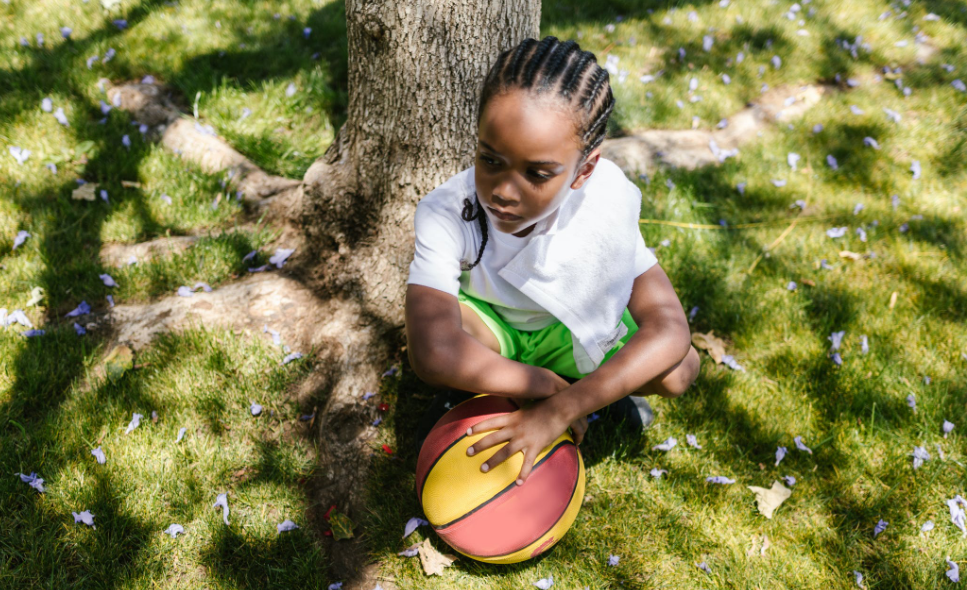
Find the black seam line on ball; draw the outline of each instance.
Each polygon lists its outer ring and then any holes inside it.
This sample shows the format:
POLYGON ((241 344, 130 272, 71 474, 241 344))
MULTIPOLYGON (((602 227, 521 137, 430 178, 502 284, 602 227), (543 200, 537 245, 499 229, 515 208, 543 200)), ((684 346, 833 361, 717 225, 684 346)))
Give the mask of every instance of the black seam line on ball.
MULTIPOLYGON (((437 526, 433 526, 434 530, 438 530, 446 528, 455 524, 467 518, 483 508, 516 486, 516 480, 486 501, 469 512, 448 523, 437 526)), ((566 445, 574 446, 573 442, 564 440, 555 446, 539 461, 533 466, 531 474, 535 471, 551 457, 555 454, 558 449, 566 445)))

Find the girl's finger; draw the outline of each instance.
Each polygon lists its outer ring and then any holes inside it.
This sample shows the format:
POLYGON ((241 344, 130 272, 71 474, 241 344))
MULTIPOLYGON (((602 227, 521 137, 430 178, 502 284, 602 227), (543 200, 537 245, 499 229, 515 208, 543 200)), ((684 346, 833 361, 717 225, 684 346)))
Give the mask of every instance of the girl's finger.
POLYGON ((512 441, 498 451, 489 459, 481 465, 481 471, 487 472, 494 468, 519 451, 517 443, 512 441))
POLYGON ((472 456, 479 452, 511 439, 513 434, 510 428, 502 428, 484 437, 472 445, 467 450, 467 455, 472 456))
POLYGON ((490 430, 495 430, 503 427, 506 423, 507 417, 509 415, 502 415, 484 420, 467 429, 467 436, 471 436, 476 433, 484 432, 490 430))
POLYGON ((524 462, 517 481, 517 485, 523 485, 532 469, 536 457, 536 453, 524 452, 524 462))

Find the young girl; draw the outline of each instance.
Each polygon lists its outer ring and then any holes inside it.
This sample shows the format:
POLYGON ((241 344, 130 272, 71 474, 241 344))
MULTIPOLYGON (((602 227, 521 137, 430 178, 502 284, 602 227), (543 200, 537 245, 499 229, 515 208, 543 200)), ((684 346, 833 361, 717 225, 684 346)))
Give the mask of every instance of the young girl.
POLYGON ((446 181, 419 201, 415 215, 415 253, 408 279, 405 308, 409 360, 417 375, 430 385, 514 398, 521 410, 482 421, 467 433, 492 431, 468 450, 469 455, 504 444, 481 468, 485 472, 521 451, 524 460, 516 484, 524 484, 539 453, 570 427, 577 443, 583 440, 589 414, 629 395, 679 397, 698 375, 699 363, 682 305, 656 258, 645 246, 638 224, 642 194, 613 163, 599 156, 614 101, 607 72, 597 65, 595 56, 571 42, 547 36, 539 42, 531 38, 500 54, 483 83, 478 112, 478 140, 474 165, 446 181))

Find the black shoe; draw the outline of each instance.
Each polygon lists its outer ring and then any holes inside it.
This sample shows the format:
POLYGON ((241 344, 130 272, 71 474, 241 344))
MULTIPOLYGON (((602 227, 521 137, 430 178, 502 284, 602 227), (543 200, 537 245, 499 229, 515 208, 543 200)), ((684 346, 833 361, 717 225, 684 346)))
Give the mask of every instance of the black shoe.
MULTIPOLYGON (((654 414, 650 406, 644 397, 629 395, 614 402, 596 412, 598 416, 616 424, 623 423, 636 430, 644 430, 650 427, 654 420, 654 414)), ((562 375, 561 377, 572 384, 578 380, 562 375)))
POLYGON ((459 404, 474 397, 474 393, 451 389, 445 389, 437 392, 434 398, 426 408, 416 427, 416 456, 418 456, 425 440, 435 424, 450 410, 459 404))
POLYGON ((624 424, 635 431, 644 430, 650 427, 654 420, 654 414, 650 406, 644 397, 629 395, 606 406, 597 412, 600 418, 616 424, 624 424))

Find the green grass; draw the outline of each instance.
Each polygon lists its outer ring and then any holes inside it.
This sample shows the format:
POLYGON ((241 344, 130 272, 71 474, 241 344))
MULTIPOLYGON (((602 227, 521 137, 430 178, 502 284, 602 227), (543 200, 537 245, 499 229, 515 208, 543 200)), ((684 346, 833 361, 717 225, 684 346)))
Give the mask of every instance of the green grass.
MULTIPOLYGON (((821 82, 836 86, 803 119, 771 127, 719 168, 659 171, 642 183, 642 218, 705 224, 771 222, 753 229, 707 230, 641 225, 687 311, 698 306, 692 330, 721 335, 746 373, 732 371, 704 356, 701 376, 683 398, 656 401, 657 424, 641 437, 593 423, 584 447, 588 500, 565 538, 545 556, 512 566, 491 566, 461 559, 441 577, 424 578, 417 560, 395 556, 428 531, 400 540, 405 519, 421 514, 414 490, 413 428, 429 393, 406 366, 383 386, 382 399, 392 404, 375 442, 368 510, 353 517, 372 554, 401 588, 521 588, 552 574, 557 588, 851 588, 856 569, 870 588, 947 588, 945 555, 967 566, 967 544, 949 519, 945 500, 964 492, 967 324, 967 98, 949 83, 967 77, 967 11, 961 3, 933 0, 910 4, 907 19, 877 19, 890 5, 870 0, 810 2, 793 21, 782 16, 792 3, 751 2, 676 4, 630 0, 599 3, 547 0, 543 7, 542 34, 579 39, 583 48, 617 57, 628 78, 617 84, 613 131, 713 125, 759 95, 760 87, 821 82), (798 479, 792 496, 770 521, 758 514, 746 485, 767 486, 784 474, 798 479), (800 223, 749 272, 749 268, 795 217, 797 198, 824 221, 800 223), (914 26, 927 34, 936 55, 918 65, 914 26), (901 69, 907 97, 889 80, 873 81, 884 66, 901 69), (845 330, 839 367, 828 358, 830 333, 845 330), (934 458, 914 473, 909 456, 915 444, 925 446, 934 458), (854 59, 839 41, 860 35, 869 46, 854 59), (669 454, 649 450, 670 435, 681 441, 669 454), (765 555, 747 553, 762 533, 772 542, 765 555), (855 262, 839 258, 840 249, 877 255, 855 262), (709 474, 734 477, 733 486, 708 486, 709 474), (689 102, 688 82, 694 76, 702 101, 689 102), (797 434, 815 451, 812 456, 793 449, 797 434), (778 445, 791 450, 779 467, 772 465, 778 445), (944 418, 958 425, 946 440, 939 429, 944 418), (797 173, 785 163, 788 152, 801 154, 797 173), (829 239, 826 228, 848 226, 842 239, 829 239), (924 176, 913 181, 908 166, 919 159, 924 176), (871 531, 880 518, 891 524, 877 539, 871 531), (883 106, 903 115, 898 125, 883 115, 883 106), (683 444, 687 433, 698 436, 702 450, 683 444), (658 481, 647 474, 654 466, 670 471, 658 481), (715 37, 711 52, 701 50, 703 34, 715 37), (865 136, 876 137, 880 151, 861 145, 865 136), (870 354, 860 354, 860 336, 869 336, 870 354), (384 442, 398 451, 393 459, 378 451, 384 442), (930 534, 918 532, 928 518, 938 524, 930 534), (826 154, 837 157, 839 172, 825 166, 826 154), (915 414, 904 400, 912 392, 918 401, 915 414), (622 557, 618 567, 606 566, 609 553, 622 557), (853 90, 833 80, 861 79, 853 90), (864 244, 854 232, 861 225, 869 235, 864 244), (664 71, 648 85, 638 77, 664 71)), ((101 125, 99 77, 120 81, 152 74, 244 154, 269 172, 298 178, 327 147, 346 114, 345 8, 339 2, 125 1, 109 13, 97 2, 11 0, 0 11, 0 307, 23 310, 47 335, 26 340, 13 327, 0 333, 0 587, 44 588, 324 588, 333 581, 321 532, 309 520, 316 449, 293 388, 312 368, 312 358, 279 367, 282 353, 266 340, 212 329, 163 336, 136 359, 143 367, 108 381, 94 375, 106 347, 96 328, 80 339, 60 318, 83 299, 102 310, 110 293, 119 304, 148 300, 201 280, 217 288, 246 271, 241 256, 272 243, 273 227, 239 230, 241 207, 214 176, 145 141, 123 111, 112 110, 101 125), (101 265, 97 255, 102 244, 212 232, 184 254, 117 269, 101 265), (111 203, 70 200, 76 177, 102 185, 111 203), (35 470, 49 489, 40 496, 14 474, 35 470), (70 128, 39 109, 44 96, 66 112, 70 128), (229 494, 231 526, 210 506, 223 491, 229 494), (70 512, 93 511, 97 530, 74 524, 70 512), (22 167, 6 151, 13 144, 33 151, 22 167), (303 528, 277 537, 274 526, 287 517, 303 528), (35 285, 47 292, 39 307, 24 307, 35 285), (87 68, 86 59, 116 49, 114 60, 87 68), (133 411, 146 415, 139 430, 123 435, 133 411), (160 532, 176 521, 189 533, 173 540, 160 532), (99 442, 109 461, 99 466, 89 453, 99 442), (10 250, 19 230, 33 234, 22 247, 10 250), (259 419, 247 413, 253 400, 267 408, 259 419), (111 290, 97 276, 106 271, 120 284, 111 290), (75 29, 69 42, 57 32, 63 24, 75 29), (189 433, 180 445, 173 442, 182 425, 189 433), (125 31, 110 23, 126 17, 125 31)))

